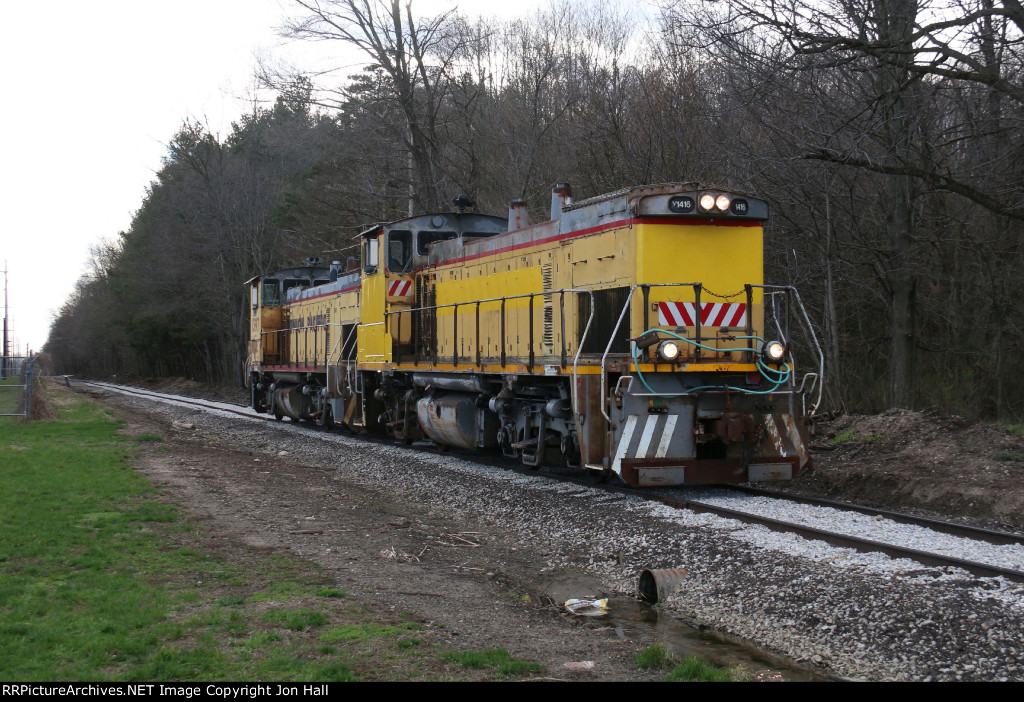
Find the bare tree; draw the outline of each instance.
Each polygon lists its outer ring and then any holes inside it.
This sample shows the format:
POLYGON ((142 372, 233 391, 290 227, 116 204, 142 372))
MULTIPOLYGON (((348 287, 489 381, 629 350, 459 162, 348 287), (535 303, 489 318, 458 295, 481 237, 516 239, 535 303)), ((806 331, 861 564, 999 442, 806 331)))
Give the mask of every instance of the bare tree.
POLYGON ((405 133, 399 136, 405 141, 412 163, 413 197, 420 207, 430 210, 438 209, 442 201, 440 190, 438 124, 450 82, 449 67, 461 50, 461 35, 454 9, 427 20, 414 18, 411 0, 402 3, 398 0, 292 0, 304 13, 301 17, 288 21, 282 30, 286 36, 317 41, 338 41, 351 45, 361 51, 373 65, 383 70, 390 79, 393 96, 403 115, 405 133))
MULTIPOLYGON (((679 1, 670 14, 678 23, 697 26, 709 49, 748 55, 753 51, 761 62, 774 62, 776 71, 797 70, 872 71, 879 79, 888 74, 889 88, 882 93, 891 96, 894 88, 925 80, 976 85, 987 93, 991 118, 1005 99, 1024 107, 1024 11, 1019 0, 920 0, 910 3, 893 0, 797 0, 781 3, 768 0, 730 0, 712 3, 679 1)), ((807 147, 802 156, 919 180, 930 187, 955 193, 1003 216, 1024 221, 1024 194, 1020 186, 1020 169, 1004 151, 997 162, 965 168, 966 163, 936 151, 931 159, 878 158, 849 144, 821 143, 807 147), (995 170, 1015 171, 1014 182, 993 188, 986 177, 995 170)), ((891 99, 887 108, 880 95, 882 110, 893 107, 891 99)), ((1009 124, 989 126, 1005 131, 1009 124)), ((1011 128, 1020 131, 1019 121, 1011 128)))

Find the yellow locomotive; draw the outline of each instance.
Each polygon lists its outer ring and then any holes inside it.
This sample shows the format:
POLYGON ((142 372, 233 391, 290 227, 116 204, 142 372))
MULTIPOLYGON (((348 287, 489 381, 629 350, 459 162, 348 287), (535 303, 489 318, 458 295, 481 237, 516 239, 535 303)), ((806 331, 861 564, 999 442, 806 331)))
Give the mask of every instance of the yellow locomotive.
POLYGON ((797 383, 790 348, 790 319, 797 319, 814 335, 795 289, 763 283, 763 223, 769 215, 765 201, 718 189, 679 183, 633 187, 573 203, 566 183, 553 188, 550 221, 526 227, 525 203, 514 199, 507 219, 459 209, 376 225, 359 234, 361 257, 347 265, 295 267, 249 280, 252 312, 248 361, 255 410, 326 425, 340 422, 357 431, 389 432, 406 442, 421 438, 470 449, 498 449, 530 466, 555 465, 613 473, 632 485, 680 485, 789 479, 809 463, 804 422, 810 389, 820 386, 821 365, 797 383))

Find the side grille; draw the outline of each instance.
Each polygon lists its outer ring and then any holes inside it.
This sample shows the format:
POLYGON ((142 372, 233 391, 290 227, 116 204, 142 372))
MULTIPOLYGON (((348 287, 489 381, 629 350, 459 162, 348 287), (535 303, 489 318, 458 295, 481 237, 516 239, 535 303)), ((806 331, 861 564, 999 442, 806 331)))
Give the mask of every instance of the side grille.
MULTIPOLYGON (((603 354, 629 294, 628 286, 594 291, 594 315, 591 327, 582 347, 582 352, 588 354, 603 354)), ((630 334, 628 312, 611 345, 610 353, 623 354, 629 351, 628 341, 630 334)), ((581 338, 585 330, 590 311, 590 297, 586 295, 578 295, 578 318, 577 339, 581 338)))
POLYGON ((541 342, 546 348, 545 350, 549 353, 553 352, 554 341, 553 324, 553 296, 548 292, 552 289, 553 281, 553 267, 551 263, 546 263, 541 266, 542 282, 542 289, 546 294, 542 295, 543 319, 543 328, 541 342))

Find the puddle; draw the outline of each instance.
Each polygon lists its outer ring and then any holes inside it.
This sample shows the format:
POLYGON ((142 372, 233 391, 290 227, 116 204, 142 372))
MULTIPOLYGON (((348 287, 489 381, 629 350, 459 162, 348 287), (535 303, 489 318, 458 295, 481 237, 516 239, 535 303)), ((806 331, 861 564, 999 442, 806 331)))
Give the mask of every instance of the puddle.
POLYGON ((821 674, 791 666, 784 660, 750 646, 731 641, 713 632, 693 627, 679 619, 637 600, 626 598, 611 598, 609 602, 609 611, 606 616, 592 619, 591 623, 596 626, 611 629, 619 639, 637 641, 646 646, 657 643, 663 644, 677 657, 695 656, 719 666, 738 666, 756 682, 800 682, 829 680, 821 674))
MULTIPOLYGON (((714 632, 693 627, 682 620, 635 599, 617 597, 609 599, 608 614, 598 617, 583 617, 588 625, 608 630, 620 639, 639 642, 644 647, 660 642, 676 657, 696 656, 720 667, 738 666, 755 681, 799 682, 829 680, 824 675, 796 667, 787 661, 751 646, 742 644, 714 632)), ((572 597, 603 597, 599 580, 588 573, 563 571, 540 581, 538 585, 553 601, 561 603, 572 597)))

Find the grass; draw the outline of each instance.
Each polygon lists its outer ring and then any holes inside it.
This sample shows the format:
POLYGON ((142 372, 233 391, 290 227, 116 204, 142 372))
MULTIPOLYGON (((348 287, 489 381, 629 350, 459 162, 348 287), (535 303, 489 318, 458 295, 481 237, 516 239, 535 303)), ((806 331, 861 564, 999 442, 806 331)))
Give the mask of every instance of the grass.
MULTIPOLYGON (((450 664, 439 656, 431 627, 401 615, 353 601, 312 564, 239 548, 185 520, 174 505, 164 502, 149 483, 132 468, 132 459, 156 438, 127 439, 117 433, 121 425, 96 404, 67 390, 57 389, 59 419, 52 421, 4 421, 0 442, 0 670, 2 681, 332 681, 429 679, 447 676, 450 664)), ((506 656, 473 679, 495 679, 533 667, 506 656)))
POLYGON ((664 669, 672 667, 672 657, 667 648, 664 644, 658 643, 646 648, 636 655, 635 659, 638 666, 643 669, 664 669))
MULTIPOLYGON (((17 376, 13 376, 8 378, 0 379, 0 414, 13 414, 18 412, 18 406, 22 397, 23 391, 21 388, 10 386, 17 386, 21 384, 21 378, 17 376)), ((17 417, 0 417, 0 422, 4 423, 16 421, 17 417)))
POLYGON ((742 679, 734 669, 717 667, 694 656, 683 658, 663 680, 665 682, 726 682, 741 681, 742 679))
POLYGON ((707 662, 695 656, 686 657, 680 660, 673 656, 664 644, 658 643, 648 647, 637 654, 635 660, 640 668, 650 670, 670 670, 667 676, 662 679, 663 682, 721 682, 744 681, 744 676, 735 668, 723 668, 707 662))
POLYGON ((151 434, 140 434, 133 437, 132 436, 132 440, 139 443, 154 442, 160 442, 164 441, 163 437, 157 435, 151 434))
POLYGON ((544 667, 538 663, 516 659, 512 658, 506 649, 488 649, 480 651, 448 652, 442 654, 442 659, 457 663, 464 668, 480 670, 489 669, 495 670, 499 676, 505 677, 544 672, 544 667))
POLYGON ((830 441, 831 445, 836 445, 853 442, 862 443, 871 443, 881 439, 876 435, 859 435, 852 429, 846 429, 836 434, 830 441))
POLYGON ((363 622, 356 624, 349 624, 333 628, 323 633, 319 637, 321 641, 328 642, 353 641, 365 641, 396 636, 406 633, 411 630, 421 630, 425 627, 411 622, 401 626, 385 626, 371 622, 363 622))
POLYGON ((329 618, 323 613, 319 611, 301 609, 303 610, 277 610, 266 613, 263 618, 264 622, 270 623, 294 631, 303 631, 321 627, 329 623, 329 618))

